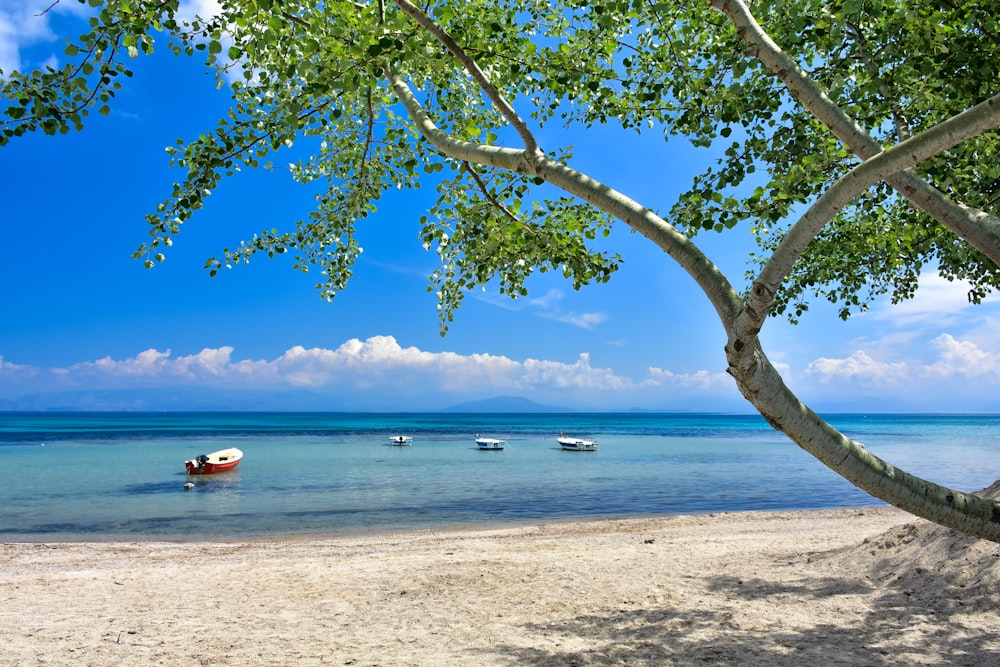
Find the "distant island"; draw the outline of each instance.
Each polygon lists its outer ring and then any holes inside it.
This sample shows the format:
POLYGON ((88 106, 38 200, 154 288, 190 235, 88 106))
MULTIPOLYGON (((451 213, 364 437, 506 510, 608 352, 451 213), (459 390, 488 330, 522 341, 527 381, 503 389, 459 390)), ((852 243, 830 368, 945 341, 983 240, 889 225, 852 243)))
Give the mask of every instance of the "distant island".
POLYGON ((526 398, 511 396, 499 396, 491 398, 465 402, 454 405, 442 410, 442 412, 481 413, 545 413, 578 412, 578 410, 562 407, 543 405, 526 398))

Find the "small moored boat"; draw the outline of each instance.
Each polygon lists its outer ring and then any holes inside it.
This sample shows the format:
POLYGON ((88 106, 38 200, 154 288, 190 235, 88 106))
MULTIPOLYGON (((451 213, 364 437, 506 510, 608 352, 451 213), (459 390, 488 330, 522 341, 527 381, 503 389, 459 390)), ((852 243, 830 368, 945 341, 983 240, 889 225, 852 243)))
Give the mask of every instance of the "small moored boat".
POLYGON ((505 440, 500 439, 479 437, 478 434, 475 441, 479 450, 492 450, 496 451, 505 449, 506 444, 505 440))
POLYGON ((402 435, 397 435, 389 438, 389 444, 396 446, 408 446, 412 445, 412 436, 402 435))
POLYGON ((199 456, 194 459, 185 461, 185 466, 189 475, 202 474, 210 474, 222 472, 235 468, 239 463, 243 456, 243 452, 236 448, 230 448, 208 454, 204 454, 199 456))
POLYGON ((577 438, 569 437, 562 433, 558 439, 558 442, 563 450, 576 451, 596 451, 599 443, 595 440, 588 440, 577 438))

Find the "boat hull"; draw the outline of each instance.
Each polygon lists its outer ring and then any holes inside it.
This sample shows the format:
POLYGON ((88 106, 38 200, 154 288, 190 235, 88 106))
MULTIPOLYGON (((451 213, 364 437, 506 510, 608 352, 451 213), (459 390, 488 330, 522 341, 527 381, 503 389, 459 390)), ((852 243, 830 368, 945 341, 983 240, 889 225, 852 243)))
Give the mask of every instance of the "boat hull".
POLYGON ((481 450, 490 451, 502 451, 506 445, 505 441, 485 438, 481 438, 476 440, 477 447, 481 450))
POLYGON ((389 444, 393 446, 412 446, 412 436, 394 436, 389 438, 389 444))
POLYGON ((194 459, 185 461, 185 466, 189 475, 195 475, 214 474, 233 470, 241 462, 243 454, 239 449, 231 448, 230 449, 222 450, 205 455, 202 455, 194 459))
POLYGON ((592 441, 570 438, 561 437, 557 439, 561 448, 568 451, 596 451, 598 445, 597 441, 592 441))

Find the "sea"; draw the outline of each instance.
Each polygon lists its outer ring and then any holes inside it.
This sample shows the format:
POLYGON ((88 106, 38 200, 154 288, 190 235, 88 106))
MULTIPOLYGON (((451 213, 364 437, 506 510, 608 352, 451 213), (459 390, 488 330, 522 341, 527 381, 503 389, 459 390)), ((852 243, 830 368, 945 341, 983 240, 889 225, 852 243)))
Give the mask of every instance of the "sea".
MULTIPOLYGON (((514 526, 542 522, 723 512, 877 506, 885 504, 852 486, 755 415, 664 413, 387 414, 311 413, 7 413, 0 413, 0 541, 221 540, 274 537, 346 535, 446 528, 514 526), (235 470, 214 475, 188 476, 183 461, 230 446, 243 450, 244 458, 235 470), (555 439, 562 433, 599 441, 597 452, 562 451, 555 439), (503 451, 478 451, 476 435, 507 440, 503 451), (412 435, 412 446, 390 446, 390 436, 412 435)), ((978 491, 1000 478, 1000 415, 825 414, 827 420, 894 466, 962 491, 978 491)))

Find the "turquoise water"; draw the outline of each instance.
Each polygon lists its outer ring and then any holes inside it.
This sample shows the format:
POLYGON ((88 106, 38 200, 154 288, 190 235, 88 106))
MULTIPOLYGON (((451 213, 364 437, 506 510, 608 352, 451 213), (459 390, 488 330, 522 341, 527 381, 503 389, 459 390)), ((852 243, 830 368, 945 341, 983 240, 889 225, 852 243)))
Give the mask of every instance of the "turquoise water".
MULTIPOLYGON (((800 509, 881 504, 849 484, 768 426, 759 416, 696 414, 498 414, 94 413, 0 413, 0 462, 6 475, 0 489, 0 540, 200 539, 360 532, 590 518, 729 511, 800 509), (233 473, 188 478, 182 462, 199 454, 234 446, 244 450, 245 458, 233 473), (561 451, 555 441, 560 431, 601 441, 598 452, 561 451), (476 433, 508 440, 504 451, 479 451, 474 444, 476 433), (391 447, 386 442, 393 433, 414 436, 412 447, 391 447)), ((898 467, 966 492, 980 490, 1000 477, 994 454, 1000 431, 1000 416, 832 415, 831 422, 898 467)))

